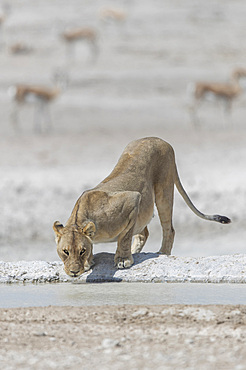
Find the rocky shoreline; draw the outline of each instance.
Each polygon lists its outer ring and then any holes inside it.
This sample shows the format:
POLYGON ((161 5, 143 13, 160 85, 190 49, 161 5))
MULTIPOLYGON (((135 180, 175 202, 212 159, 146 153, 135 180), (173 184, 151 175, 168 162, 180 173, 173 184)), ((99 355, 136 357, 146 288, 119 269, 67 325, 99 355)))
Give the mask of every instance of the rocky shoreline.
MULTIPOLYGON (((114 254, 110 253, 99 253, 94 256, 95 264, 92 269, 80 276, 76 281, 81 282, 175 282, 234 283, 246 283, 246 255, 242 254, 206 257, 182 257, 159 255, 155 253, 142 253, 134 255, 135 264, 130 268, 121 270, 115 268, 114 263, 114 254)), ((21 283, 68 282, 74 280, 65 274, 63 267, 63 263, 56 261, 52 262, 38 261, 20 261, 16 262, 0 262, 0 283, 21 283)))

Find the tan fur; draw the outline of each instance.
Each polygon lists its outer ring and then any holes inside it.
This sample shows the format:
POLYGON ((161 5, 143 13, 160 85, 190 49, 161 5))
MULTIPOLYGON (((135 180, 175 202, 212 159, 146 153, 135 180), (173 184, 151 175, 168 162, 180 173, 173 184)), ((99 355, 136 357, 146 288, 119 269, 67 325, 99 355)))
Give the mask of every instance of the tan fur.
POLYGON ((107 9, 102 9, 100 13, 101 13, 100 15, 101 19, 106 20, 112 20, 120 22, 124 21, 126 18, 126 14, 123 10, 119 9, 115 9, 105 8, 107 9))
POLYGON ((242 67, 240 68, 236 68, 232 73, 232 78, 239 80, 242 78, 246 78, 246 68, 242 68, 242 67))
POLYGON ((93 42, 97 39, 97 34, 95 30, 91 28, 78 28, 70 30, 64 32, 62 35, 62 36, 67 42, 71 42, 79 40, 87 40, 93 42))
POLYGON ((77 201, 70 217, 65 227, 58 222, 54 223, 53 228, 56 236, 57 250, 60 257, 64 263, 65 272, 71 276, 78 276, 90 268, 93 263, 92 248, 93 243, 113 242, 117 240, 117 248, 114 260, 117 268, 126 268, 131 266, 134 262, 132 254, 141 251, 148 237, 148 231, 147 226, 152 217, 155 203, 157 208, 163 232, 162 245, 159 252, 167 255, 171 253, 174 237, 174 231, 172 221, 174 183, 190 208, 201 218, 224 223, 230 223, 229 219, 223 216, 212 216, 204 215, 194 207, 182 186, 178 177, 173 149, 168 143, 158 138, 144 138, 130 143, 123 152, 117 164, 109 176, 93 189, 84 192, 77 201), (132 236, 136 237, 131 247, 132 236))
POLYGON ((61 92, 59 88, 53 87, 53 88, 42 86, 34 85, 30 85, 18 84, 20 85, 11 86, 8 91, 11 98, 13 102, 12 107, 11 116, 11 122, 15 130, 19 131, 20 128, 18 114, 22 106, 25 104, 33 103, 34 107, 34 128, 36 132, 41 132, 41 122, 48 128, 46 129, 51 128, 51 118, 49 112, 49 105, 58 97, 61 92))
POLYGON ((213 97, 217 102, 223 102, 224 106, 224 113, 225 117, 230 116, 232 109, 232 105, 236 98, 237 98, 241 95, 243 90, 240 85, 240 79, 244 77, 246 71, 241 68, 233 71, 231 75, 230 81, 226 83, 208 82, 197 82, 192 88, 193 101, 189 108, 191 114, 192 122, 196 125, 200 122, 197 113, 198 107, 209 95, 213 97))
POLYGON ((206 93, 212 93, 225 99, 233 99, 238 96, 241 92, 242 90, 240 86, 237 82, 237 79, 235 83, 211 83, 201 82, 196 84, 195 95, 195 99, 199 99, 203 98, 206 93))
POLYGON ((42 99, 45 101, 50 101, 57 97, 57 96, 60 92, 60 90, 56 88, 52 88, 39 86, 31 85, 17 85, 15 86, 16 90, 15 98, 19 103, 24 102, 27 96, 29 95, 33 95, 42 99))

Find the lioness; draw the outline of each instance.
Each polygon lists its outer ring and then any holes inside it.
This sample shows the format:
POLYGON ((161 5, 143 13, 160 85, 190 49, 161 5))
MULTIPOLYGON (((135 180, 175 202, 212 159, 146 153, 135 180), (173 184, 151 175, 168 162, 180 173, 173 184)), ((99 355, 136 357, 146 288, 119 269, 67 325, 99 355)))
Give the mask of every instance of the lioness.
POLYGON ((117 240, 117 248, 114 259, 115 265, 119 268, 129 268, 134 262, 132 253, 140 252, 145 244, 149 234, 147 226, 152 217, 155 203, 157 208, 163 233, 162 245, 159 253, 170 255, 175 234, 172 223, 172 219, 174 184, 191 210, 198 216, 206 220, 216 221, 225 224, 231 223, 230 219, 224 216, 216 215, 209 216, 202 213, 191 202, 180 181, 175 162, 174 149, 166 142, 156 137, 148 137, 131 142, 125 149, 111 174, 93 189, 85 191, 77 201, 65 227, 60 222, 56 221, 53 226, 55 234, 58 254, 64 263, 65 272, 72 277, 76 277, 89 270, 93 263, 93 243, 113 242, 117 240), (131 244, 133 235, 135 236, 132 246, 131 244))

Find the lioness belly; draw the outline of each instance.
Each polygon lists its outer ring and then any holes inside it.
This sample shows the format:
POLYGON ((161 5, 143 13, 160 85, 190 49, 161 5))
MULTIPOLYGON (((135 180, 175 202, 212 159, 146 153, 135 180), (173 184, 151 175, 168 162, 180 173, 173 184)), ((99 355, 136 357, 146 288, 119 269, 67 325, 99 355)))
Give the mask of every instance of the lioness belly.
POLYGON ((135 235, 141 233, 144 229, 151 221, 153 217, 154 211, 154 209, 153 209, 149 217, 147 218, 142 219, 137 221, 135 226, 134 228, 133 235, 135 235))

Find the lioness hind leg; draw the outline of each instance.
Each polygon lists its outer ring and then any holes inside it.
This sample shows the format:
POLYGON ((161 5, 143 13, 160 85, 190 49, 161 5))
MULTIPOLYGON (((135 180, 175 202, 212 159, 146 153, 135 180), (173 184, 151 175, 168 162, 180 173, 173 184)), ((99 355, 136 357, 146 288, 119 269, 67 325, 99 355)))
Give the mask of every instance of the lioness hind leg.
POLYGON ((132 254, 136 253, 140 253, 146 242, 148 238, 149 234, 149 232, 147 226, 146 226, 142 232, 138 234, 135 235, 134 238, 131 248, 131 252, 132 254))
POLYGON ((161 225, 163 234, 162 245, 159 251, 159 253, 170 255, 172 249, 175 233, 172 223, 173 200, 173 196, 174 186, 171 186, 170 189, 166 189, 163 192, 163 188, 157 190, 155 196, 156 194, 156 204, 161 225))

